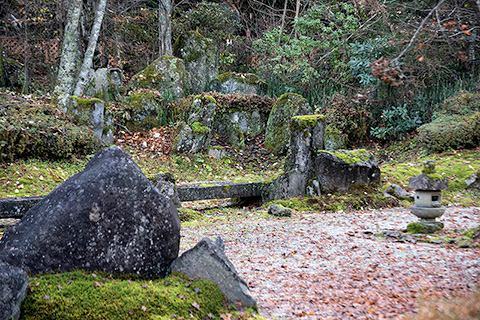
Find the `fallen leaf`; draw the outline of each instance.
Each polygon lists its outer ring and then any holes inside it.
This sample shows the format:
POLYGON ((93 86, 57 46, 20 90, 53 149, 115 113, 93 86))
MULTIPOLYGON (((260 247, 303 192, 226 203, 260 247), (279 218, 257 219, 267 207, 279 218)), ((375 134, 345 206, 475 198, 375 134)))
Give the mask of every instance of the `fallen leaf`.
POLYGON ((200 306, 195 302, 194 301, 191 305, 196 309, 199 311, 200 311, 200 306))

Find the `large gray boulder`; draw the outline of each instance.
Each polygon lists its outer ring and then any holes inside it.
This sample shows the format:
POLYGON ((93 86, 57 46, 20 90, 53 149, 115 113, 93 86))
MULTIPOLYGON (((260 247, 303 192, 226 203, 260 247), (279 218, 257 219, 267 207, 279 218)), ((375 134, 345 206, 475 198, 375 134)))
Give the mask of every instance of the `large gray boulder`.
POLYGON ((259 94, 260 88, 263 83, 263 81, 259 79, 257 75, 249 73, 242 73, 228 72, 221 74, 213 80, 212 87, 217 91, 224 94, 234 93, 238 93, 246 95, 259 94))
POLYGON ((174 45, 174 52, 175 56, 182 58, 185 64, 185 69, 188 74, 190 88, 192 93, 198 93, 205 92, 210 82, 218 76, 218 60, 217 47, 212 39, 207 39, 197 31, 190 31, 178 37, 174 45))
POLYGON ((244 306, 251 306, 256 308, 257 304, 254 298, 252 297, 247 284, 238 274, 233 265, 224 253, 224 242, 219 236, 215 242, 207 238, 202 239, 195 247, 183 253, 172 265, 172 272, 181 272, 191 277, 205 279, 214 282, 222 292, 225 298, 228 302, 235 303, 240 300, 244 306))
POLYGON ((20 305, 25 298, 27 293, 26 289, 27 289, 29 278, 26 272, 20 268, 9 265, 0 261, 0 320, 20 319, 20 305))
POLYGON ((347 192, 356 187, 366 187, 373 186, 379 183, 381 174, 380 169, 376 160, 372 154, 365 150, 360 149, 358 150, 346 150, 328 151, 322 150, 318 151, 314 161, 315 171, 315 175, 319 182, 322 192, 347 192))
POLYGON ((0 258, 6 262, 35 274, 54 271, 68 271, 75 269, 97 270, 115 273, 132 273, 156 276, 165 276, 170 265, 178 255, 180 235, 180 222, 176 208, 150 183, 141 170, 125 152, 116 146, 99 152, 87 165, 83 171, 71 177, 26 213, 19 223, 5 232, 4 236, 0 241, 0 258))
POLYGON ((158 58, 143 70, 132 77, 128 85, 129 90, 144 89, 148 89, 158 91, 163 94, 167 94, 179 98, 186 96, 189 90, 188 79, 188 75, 185 69, 185 65, 183 59, 171 56, 165 55, 158 58))
POLYGON ((309 114, 311 110, 306 99, 297 94, 291 93, 286 93, 278 99, 272 109, 267 122, 264 147, 275 155, 286 155, 288 151, 291 135, 290 122, 292 117, 309 114))
POLYGON ((275 182, 273 198, 289 198, 304 195, 308 193, 312 195, 320 195, 319 185, 311 184, 315 177, 314 158, 318 150, 322 148, 325 128, 325 121, 323 115, 308 115, 306 116, 296 116, 291 119, 291 136, 290 147, 284 169, 285 173, 278 178, 275 182), (313 188, 316 190, 307 190, 313 188))

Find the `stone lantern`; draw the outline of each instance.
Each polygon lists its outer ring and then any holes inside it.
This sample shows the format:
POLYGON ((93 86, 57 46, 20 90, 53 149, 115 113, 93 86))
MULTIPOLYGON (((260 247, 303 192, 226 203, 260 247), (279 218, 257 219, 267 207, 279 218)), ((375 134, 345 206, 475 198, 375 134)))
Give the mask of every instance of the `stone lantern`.
POLYGON ((412 213, 420 219, 419 223, 408 224, 407 231, 414 233, 432 233, 443 228, 443 223, 436 221, 435 219, 443 215, 446 208, 441 206, 442 196, 441 190, 447 189, 448 185, 447 181, 435 171, 435 161, 426 161, 421 174, 409 179, 409 183, 408 188, 416 190, 414 197, 415 205, 410 208, 412 213))

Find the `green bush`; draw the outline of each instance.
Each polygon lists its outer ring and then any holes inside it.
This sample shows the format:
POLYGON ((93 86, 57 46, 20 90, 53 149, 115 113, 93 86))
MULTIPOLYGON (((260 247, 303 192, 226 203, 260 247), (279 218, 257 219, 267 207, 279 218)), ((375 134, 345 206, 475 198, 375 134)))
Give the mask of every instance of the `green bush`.
POLYGON ((429 151, 440 152, 452 149, 471 148, 477 146, 480 142, 480 94, 476 94, 460 91, 457 95, 453 96, 437 106, 433 121, 418 128, 419 134, 419 142, 422 147, 429 151))
POLYGON ((422 126, 418 129, 419 133, 419 142, 422 147, 431 152, 441 152, 453 149, 471 148, 477 146, 480 141, 480 112, 477 112, 470 116, 463 116, 455 115, 441 116, 430 123, 422 126))
POLYGON ((397 107, 393 107, 382 112, 382 123, 380 127, 371 128, 371 135, 377 138, 382 139, 396 139, 403 138, 405 134, 409 132, 418 127, 421 123, 420 117, 418 112, 409 112, 407 109, 407 104, 397 107))
POLYGON ((53 159, 59 159, 70 158, 75 155, 85 155, 90 154, 99 149, 100 145, 93 133, 88 127, 75 125, 70 116, 50 105, 45 104, 39 105, 31 105, 27 103, 11 102, 6 100, 0 99, 3 108, 0 108, 0 161, 10 161, 17 158, 28 157, 37 157, 53 159))

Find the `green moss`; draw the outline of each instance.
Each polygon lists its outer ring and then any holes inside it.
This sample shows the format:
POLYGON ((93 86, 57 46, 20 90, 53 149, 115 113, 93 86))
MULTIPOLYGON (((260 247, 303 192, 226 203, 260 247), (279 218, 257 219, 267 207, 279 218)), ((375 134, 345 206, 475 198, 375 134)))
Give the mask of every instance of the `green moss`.
POLYGON ((311 128, 317 125, 318 121, 324 122, 326 118, 322 115, 304 115, 302 116, 296 116, 292 117, 291 126, 292 124, 292 129, 297 130, 302 130, 306 129, 311 128))
POLYGON ((217 104, 217 102, 213 96, 206 94, 202 94, 204 95, 196 95, 193 99, 192 101, 194 101, 198 99, 203 100, 205 100, 212 103, 217 104))
POLYGON ((464 236, 472 239, 480 237, 480 227, 476 227, 478 228, 473 228, 463 233, 464 236))
POLYGON ((199 184, 200 187, 214 187, 217 185, 213 184, 199 184))
POLYGON ((78 105, 86 107, 88 107, 96 103, 100 103, 104 102, 100 99, 98 98, 86 98, 88 99, 81 98, 77 96, 70 96, 70 99, 75 99, 78 105))
POLYGON ((223 186, 222 189, 225 193, 228 193, 230 189, 230 185, 227 184, 223 186))
POLYGON ((352 164, 358 162, 371 160, 370 159, 372 155, 369 152, 364 149, 359 149, 357 150, 342 150, 332 151, 320 150, 317 152, 321 152, 330 154, 335 157, 340 159, 346 163, 348 164, 352 164))
POLYGON ((408 224, 407 229, 407 233, 414 234, 429 234, 434 233, 443 229, 444 228, 444 224, 440 222, 434 223, 422 223, 418 222, 420 223, 412 223, 408 224))
POLYGON ((199 135, 205 135, 209 133, 210 131, 210 129, 202 124, 198 122, 195 122, 190 125, 194 134, 199 135))
POLYGON ((229 310, 223 306, 223 295, 216 285, 206 280, 195 280, 177 272, 166 279, 143 279, 137 276, 122 275, 117 277, 109 274, 98 272, 73 271, 64 273, 39 276, 31 279, 27 296, 21 307, 22 319, 77 319, 148 319, 189 318, 202 319, 207 318, 210 313, 214 318, 218 318, 229 310))
POLYGON ((429 178, 435 181, 439 181, 444 180, 444 177, 441 175, 437 173, 432 173, 430 174, 426 174, 429 178))

